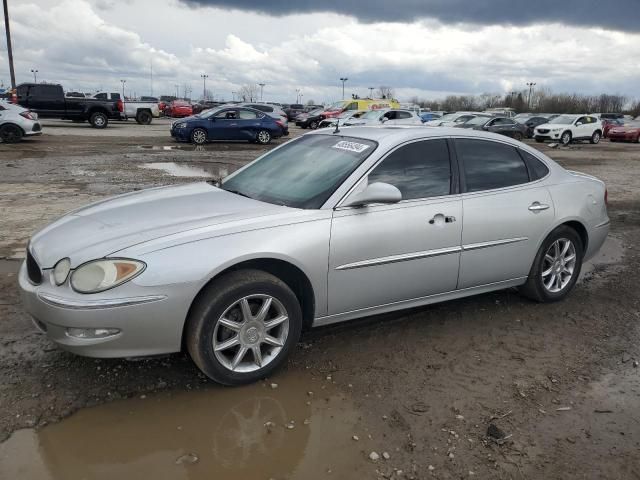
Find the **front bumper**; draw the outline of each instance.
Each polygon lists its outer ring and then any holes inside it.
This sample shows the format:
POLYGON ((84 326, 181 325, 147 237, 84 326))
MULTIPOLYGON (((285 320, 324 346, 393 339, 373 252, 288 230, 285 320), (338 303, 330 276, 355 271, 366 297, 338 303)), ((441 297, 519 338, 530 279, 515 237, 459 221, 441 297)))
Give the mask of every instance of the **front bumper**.
POLYGON ((28 136, 35 136, 42 135, 42 127, 39 121, 35 121, 31 127, 31 129, 27 130, 25 128, 25 135, 28 136))
POLYGON ((42 285, 32 285, 27 274, 26 263, 22 264, 18 276, 23 304, 26 310, 32 317, 36 326, 61 348, 79 355, 100 358, 108 358, 153 355, 180 351, 183 326, 191 300, 187 289, 172 285, 170 289, 142 287, 131 282, 100 294, 84 295, 71 293, 67 289, 50 285, 48 271, 44 271, 44 279, 42 285), (107 337, 86 339, 70 336, 68 328, 95 329, 117 329, 118 333, 107 337))
POLYGON ((186 128, 180 128, 182 129, 175 128, 171 128, 170 133, 172 137, 178 141, 181 141, 186 142, 190 141, 190 137, 191 133, 190 129, 186 128))
POLYGON ((620 141, 635 141, 636 137, 636 134, 629 132, 631 133, 614 133, 612 134, 609 130, 608 135, 609 140, 620 141))
POLYGON ((559 140, 562 134, 562 131, 556 131, 558 132, 551 131, 544 133, 539 132, 534 130, 534 132, 533 137, 537 140, 552 140, 556 141, 559 140))

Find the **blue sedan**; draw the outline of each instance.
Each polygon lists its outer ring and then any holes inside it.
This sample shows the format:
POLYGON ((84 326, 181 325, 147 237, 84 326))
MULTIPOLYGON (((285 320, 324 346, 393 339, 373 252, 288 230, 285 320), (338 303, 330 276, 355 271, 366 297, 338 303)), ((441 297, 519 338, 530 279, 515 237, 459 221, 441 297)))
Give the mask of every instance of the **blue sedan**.
POLYGON ((283 123, 257 110, 251 108, 230 106, 225 106, 208 110, 200 114, 175 121, 171 127, 171 135, 178 141, 191 142, 195 144, 203 144, 210 141, 229 140, 241 140, 263 144, 268 144, 274 138, 278 138, 283 135, 285 127, 283 123))

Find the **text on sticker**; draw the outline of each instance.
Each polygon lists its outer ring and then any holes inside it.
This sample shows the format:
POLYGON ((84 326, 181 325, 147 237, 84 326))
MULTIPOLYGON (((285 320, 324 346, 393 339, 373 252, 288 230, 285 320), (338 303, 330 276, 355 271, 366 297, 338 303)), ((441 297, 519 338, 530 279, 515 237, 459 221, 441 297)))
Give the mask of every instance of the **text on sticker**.
POLYGON ((369 145, 359 143, 355 142, 345 141, 340 141, 331 148, 333 148, 350 151, 353 152, 360 153, 369 148, 369 145))

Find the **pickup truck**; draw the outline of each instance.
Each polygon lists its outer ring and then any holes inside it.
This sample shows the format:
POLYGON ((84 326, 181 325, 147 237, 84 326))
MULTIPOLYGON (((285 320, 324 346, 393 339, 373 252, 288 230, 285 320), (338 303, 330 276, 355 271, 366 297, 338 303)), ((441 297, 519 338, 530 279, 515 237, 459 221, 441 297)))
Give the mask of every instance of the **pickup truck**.
MULTIPOLYGON (((130 118, 134 118, 138 124, 145 125, 151 124, 153 117, 157 118, 160 116, 160 112, 157 101, 128 100, 124 99, 124 120, 130 118)), ((103 100, 108 100, 117 101, 121 99, 120 94, 116 93, 99 92, 93 95, 92 98, 103 100)))
POLYGON ((66 97, 61 85, 49 84, 23 83, 17 86, 16 97, 16 103, 21 106, 37 113, 40 118, 57 118, 78 121, 89 121, 92 127, 100 129, 107 127, 109 119, 120 119, 123 115, 123 102, 85 98, 78 98, 66 97))

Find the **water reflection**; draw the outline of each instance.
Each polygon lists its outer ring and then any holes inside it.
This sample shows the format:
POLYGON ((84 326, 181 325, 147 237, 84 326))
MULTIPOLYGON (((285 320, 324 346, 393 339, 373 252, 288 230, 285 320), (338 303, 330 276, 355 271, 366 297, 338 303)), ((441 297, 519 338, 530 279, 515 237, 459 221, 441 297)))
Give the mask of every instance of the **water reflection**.
POLYGON ((239 479, 324 478, 328 469, 338 478, 352 478, 362 457, 357 444, 351 440, 358 417, 349 399, 323 380, 303 380, 290 373, 279 378, 280 385, 274 390, 267 383, 240 388, 213 388, 207 391, 160 395, 144 399, 137 398, 81 411, 60 423, 46 427, 39 432, 24 430, 17 432, 0 447, 0 478, 15 479, 176 479, 239 479))

